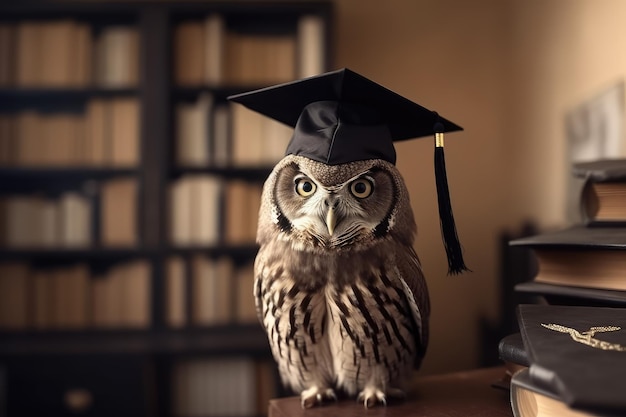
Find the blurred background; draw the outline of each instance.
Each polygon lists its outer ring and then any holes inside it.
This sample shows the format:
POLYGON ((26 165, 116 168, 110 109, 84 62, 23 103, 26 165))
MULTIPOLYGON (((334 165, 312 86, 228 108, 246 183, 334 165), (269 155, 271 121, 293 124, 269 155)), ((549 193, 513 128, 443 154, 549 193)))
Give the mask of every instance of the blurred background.
POLYGON ((623 81, 625 73, 626 3, 617 0, 388 0, 384 2, 328 1, 138 2, 85 0, 81 2, 3 2, 0 6, 0 384, 0 415, 58 414, 107 415, 242 416, 265 415, 268 398, 287 394, 279 387, 265 338, 256 321, 251 289, 256 217, 262 182, 284 151, 290 130, 226 103, 230 94, 347 67, 452 120, 465 129, 446 136, 447 172, 458 232, 471 273, 449 277, 439 229, 431 138, 397 143, 398 167, 406 179, 418 227, 417 251, 423 264, 431 294, 431 341, 420 374, 435 374, 497 364, 497 341, 511 330, 516 298, 510 294, 514 282, 529 266, 508 264, 507 238, 532 230, 546 230, 578 221, 571 189, 572 135, 566 120, 574 114, 587 118, 588 104, 610 89, 616 98, 608 125, 618 125, 614 147, 598 156, 623 157, 623 81))

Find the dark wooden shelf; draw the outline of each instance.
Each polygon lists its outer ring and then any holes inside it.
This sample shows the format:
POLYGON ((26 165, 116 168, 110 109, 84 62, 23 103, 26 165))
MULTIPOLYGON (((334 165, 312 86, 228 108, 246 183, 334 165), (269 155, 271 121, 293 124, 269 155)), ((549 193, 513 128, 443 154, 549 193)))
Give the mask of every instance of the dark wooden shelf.
POLYGON ((65 98, 69 97, 88 98, 95 96, 103 96, 107 97, 114 96, 133 96, 139 93, 139 88, 112 88, 88 86, 89 87, 22 87, 0 88, 0 98, 13 99, 17 99, 24 98, 29 100, 36 99, 40 99, 45 97, 56 98, 65 98))
POLYGON ((172 169, 172 176, 177 177, 186 174, 209 174, 223 177, 245 179, 258 181, 260 180, 264 181, 271 172, 274 166, 250 167, 244 167, 226 166, 222 167, 218 166, 207 166, 205 167, 176 167, 172 169))
MULTIPOLYGON (((23 21, 46 21, 66 19, 88 25, 95 40, 108 26, 132 25, 139 34, 139 84, 130 88, 106 88, 92 85, 85 88, 63 87, 0 87, 0 113, 10 117, 26 110, 46 114, 60 112, 85 117, 90 100, 98 99, 134 98, 140 105, 139 120, 141 161, 137 167, 129 168, 82 166, 68 167, 0 167, 0 195, 29 194, 53 199, 70 190, 79 192, 92 203, 92 235, 96 245, 102 238, 100 182, 119 177, 134 177, 137 181, 137 237, 140 247, 112 248, 96 246, 74 248, 42 247, 20 248, 0 248, 0 262, 24 262, 34 269, 63 266, 79 262, 88 265, 90 276, 105 276, 110 267, 130 260, 146 260, 150 265, 150 293, 149 326, 138 329, 87 328, 59 330, 38 330, 34 328, 12 331, 0 331, 0 361, 4 370, 8 416, 24 414, 24 404, 43 405, 42 396, 65 391, 64 381, 72 381, 77 376, 102 388, 96 395, 100 402, 88 414, 100 415, 169 416, 173 414, 173 371, 176 360, 186 357, 199 358, 236 356, 266 361, 272 357, 267 337, 259 323, 245 324, 232 323, 216 326, 188 326, 175 330, 167 326, 168 257, 183 257, 186 301, 193 290, 192 257, 230 257, 236 266, 248 265, 258 252, 258 246, 252 242, 238 245, 223 244, 174 247, 169 240, 169 190, 172 180, 183 175, 214 175, 225 181, 236 179, 258 183, 264 182, 274 166, 237 167, 233 166, 174 167, 176 104, 196 100, 201 93, 211 93, 218 105, 224 104, 229 95, 261 88, 267 85, 199 85, 184 87, 175 85, 172 61, 175 55, 173 34, 178 24, 189 21, 200 22, 213 13, 221 14, 228 30, 250 36, 297 33, 300 16, 317 15, 324 21, 325 69, 330 69, 333 3, 329 1, 194 1, 146 1, 22 0, 0 2, 0 23, 13 25, 23 21), (153 406, 130 413, 133 400, 148 397, 153 406), (92 370, 102 368, 113 377, 108 381, 92 370), (16 386, 24 392, 15 393, 16 386), (129 379, 132 386, 123 385, 129 379)), ((187 323, 192 316, 191 306, 186 306, 184 314, 187 323)), ((43 413, 64 414, 48 407, 43 413)))
POLYGON ((159 254, 158 250, 139 248, 99 248, 95 247, 83 248, 61 248, 55 247, 53 248, 0 248, 0 260, 4 261, 8 260, 12 261, 19 260, 38 260, 43 261, 50 260, 79 260, 83 261, 94 260, 120 260, 132 258, 149 257, 159 254))
POLYGON ((87 101, 94 98, 133 97, 137 97, 139 93, 139 88, 105 88, 89 87, 87 88, 4 88, 0 89, 0 110, 4 112, 11 112, 23 109, 39 109, 43 111, 59 111, 78 112, 83 109, 87 101))
POLYGON ((10 180, 48 179, 51 181, 62 181, 69 178, 73 179, 79 177, 83 179, 103 179, 121 176, 136 176, 139 170, 135 168, 93 167, 73 167, 69 168, 61 167, 0 167, 0 182, 10 180))
POLYGON ((235 86, 225 86, 200 85, 196 86, 174 87, 172 90, 172 95, 175 100, 193 100, 201 93, 210 93, 218 100, 225 100, 228 96, 247 91, 253 90, 258 88, 267 87, 266 85, 242 86, 241 85, 235 86))
POLYGON ((15 193, 20 194, 38 192, 48 192, 54 195, 55 194, 65 190, 72 190, 81 189, 89 193, 89 189, 84 187, 86 181, 95 180, 103 180, 116 177, 138 176, 139 169, 135 168, 83 167, 61 168, 63 167, 0 167, 0 193, 15 193))
POLYGON ((201 245, 179 246, 170 246, 163 249, 162 252, 166 253, 182 255, 188 254, 203 253, 218 256, 224 255, 237 256, 255 255, 259 248, 253 241, 248 243, 234 244, 201 245))
POLYGON ((227 355, 242 355, 267 357, 270 352, 266 334, 259 324, 235 324, 210 327, 158 331, 126 330, 105 330, 6 332, 0 333, 0 357, 67 355, 93 355, 97 354, 118 355, 174 355, 178 354, 227 355))

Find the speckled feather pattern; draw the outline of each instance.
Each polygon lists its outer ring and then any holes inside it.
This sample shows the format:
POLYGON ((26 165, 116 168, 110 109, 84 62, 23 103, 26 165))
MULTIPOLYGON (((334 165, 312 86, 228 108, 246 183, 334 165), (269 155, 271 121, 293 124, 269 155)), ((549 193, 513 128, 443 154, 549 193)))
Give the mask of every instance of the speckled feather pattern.
POLYGON ((412 247, 416 229, 404 181, 395 166, 380 159, 330 166, 300 156, 286 156, 274 169, 264 186, 257 238, 260 248, 255 264, 255 294, 258 316, 266 330, 284 384, 301 393, 303 406, 308 407, 335 396, 335 389, 357 397, 367 406, 385 402, 386 396, 393 395, 404 389, 413 369, 419 365, 426 349, 428 337, 429 298, 419 260, 412 247), (323 210, 329 200, 336 201, 339 219, 336 232, 329 234, 323 227, 323 210), (358 199, 348 193, 350 182, 365 177, 374 184, 374 192, 368 198, 358 199), (294 178, 309 178, 318 186, 315 198, 305 199, 294 193, 294 178))

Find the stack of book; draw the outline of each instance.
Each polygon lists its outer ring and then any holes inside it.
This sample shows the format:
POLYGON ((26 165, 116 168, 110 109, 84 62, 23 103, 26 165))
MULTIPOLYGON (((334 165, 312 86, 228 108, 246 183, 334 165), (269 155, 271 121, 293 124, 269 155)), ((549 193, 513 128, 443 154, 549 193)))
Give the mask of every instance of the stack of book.
POLYGON ((174 46, 174 79, 178 85, 189 87, 204 85, 269 85, 314 75, 323 72, 325 60, 323 43, 324 37, 324 21, 317 15, 304 15, 298 19, 296 33, 278 31, 270 33, 261 33, 242 29, 239 25, 225 21, 224 16, 214 13, 200 20, 184 20, 175 26, 172 42, 174 46))
POLYGON ((538 295, 543 302, 538 305, 518 305, 517 316, 520 333, 508 336, 501 340, 499 347, 500 358, 507 364, 512 376, 510 382, 512 411, 516 417, 537 416, 550 416, 625 415, 626 409, 623 393, 626 387, 620 377, 626 369, 626 239, 626 160, 599 160, 574 165, 573 174, 585 181, 579 198, 583 221, 573 226, 511 241, 512 246, 529 249, 535 256, 536 266, 532 279, 515 285, 516 292, 538 295))
POLYGON ((138 54, 139 38, 136 28, 124 25, 107 26, 96 34, 88 24, 74 19, 57 19, 55 20, 25 20, 18 23, 0 22, 0 86, 5 87, 36 88, 82 88, 92 86, 107 88, 127 88, 136 86, 138 81, 139 67, 138 54))
POLYGON ((230 245, 251 244, 255 242, 258 212, 261 202, 262 186, 258 183, 234 179, 227 181, 221 177, 209 175, 184 175, 170 184, 170 243, 177 247, 204 246, 210 246, 222 243, 230 245))
POLYGON ((214 167, 235 166, 243 167, 271 166, 281 159, 293 132, 291 127, 270 119, 241 106, 216 103, 212 94, 203 92, 195 101, 177 103, 176 108, 176 165, 181 168, 216 166, 214 167))
POLYGON ((225 257, 214 259, 201 255, 196 255, 186 259, 180 256, 174 256, 167 259, 165 267, 166 273, 166 297, 165 301, 166 323, 173 328, 180 328, 188 326, 206 326, 230 324, 254 324, 258 322, 252 288, 254 279, 253 267, 252 263, 235 266, 231 259, 225 257))
POLYGON ((117 264, 104 271, 92 271, 87 264, 81 263, 55 267, 33 267, 23 263, 0 263, 0 331, 49 330, 71 330, 105 328, 146 328, 150 325, 151 293, 150 277, 151 269, 150 264, 144 260, 136 260, 117 264))
POLYGON ((584 179, 585 183, 580 196, 580 204, 583 222, 568 228, 512 241, 510 245, 529 248, 537 256, 537 272, 531 281, 518 284, 515 291, 530 293, 542 296, 551 304, 611 306, 626 306, 626 222, 626 160, 599 160, 590 162, 575 164, 573 174, 584 179))
POLYGON ((94 247, 121 248, 135 247, 139 244, 137 217, 138 183, 136 179, 131 177, 121 177, 103 181, 97 184, 86 181, 81 191, 66 191, 57 196, 44 193, 0 195, 0 249, 20 249, 87 248, 94 247))

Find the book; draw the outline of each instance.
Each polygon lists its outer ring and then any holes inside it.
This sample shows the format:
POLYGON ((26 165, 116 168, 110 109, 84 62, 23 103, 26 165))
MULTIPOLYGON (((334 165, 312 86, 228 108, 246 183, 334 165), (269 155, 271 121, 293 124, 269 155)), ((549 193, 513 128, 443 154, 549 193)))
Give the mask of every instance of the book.
POLYGON ((531 248, 536 257, 538 266, 533 281, 540 283, 577 287, 626 291, 626 282, 623 278, 623 272, 626 267, 626 228, 604 227, 598 227, 590 228, 583 225, 577 225, 563 229, 523 238, 512 240, 511 245, 531 248))
POLYGON ((503 337, 498 344, 498 357, 503 364, 504 364, 505 372, 501 379, 494 381, 493 386, 497 388, 508 390, 511 388, 511 380, 514 375, 521 370, 528 368, 529 364, 528 356, 525 349, 521 335, 519 332, 515 332, 503 337))
POLYGON ((16 52, 15 49, 15 40, 16 32, 15 25, 7 22, 2 22, 0 25, 0 87, 8 87, 14 85, 16 52))
POLYGON ((38 138, 42 136, 40 118, 37 112, 30 110, 26 110, 18 113, 15 120, 15 138, 16 148, 15 152, 16 160, 16 165, 27 166, 31 166, 41 164, 38 138))
POLYGON ((237 323, 247 324, 252 323, 257 323, 258 321, 257 313, 255 303, 254 290, 254 272, 253 263, 249 263, 239 267, 236 269, 234 278, 235 296, 234 307, 235 313, 233 321, 237 323))
POLYGON ((313 76, 324 72, 325 64, 324 31, 325 33, 324 21, 320 16, 312 15, 304 15, 298 21, 297 47, 298 57, 298 78, 303 78, 313 76))
POLYGON ((101 207, 100 216, 101 243, 103 246, 126 247, 135 246, 138 242, 137 200, 138 198, 137 179, 133 178, 120 178, 105 181, 101 185, 101 207))
POLYGON ((178 246, 201 245, 214 245, 219 241, 220 233, 220 208, 222 188, 222 180, 218 177, 207 175, 190 175, 178 179, 170 184, 169 194, 170 206, 170 240, 172 244, 178 246))
POLYGON ((585 224, 593 226, 606 224, 621 225, 626 225, 626 159, 602 159, 589 162, 576 163, 573 167, 573 176, 583 179, 584 183, 580 198, 580 207, 582 218, 585 224))
POLYGON ((3 25, 4 29, 0 35, 0 54, 8 56, 8 64, 0 65, 0 83, 12 86, 31 88, 43 87, 48 88, 82 88, 87 86, 91 83, 92 61, 92 41, 91 28, 86 24, 71 19, 63 18, 46 20, 24 20, 14 25, 3 25))
POLYGON ((123 167, 135 167, 139 163, 140 157, 140 105, 138 100, 134 98, 120 98, 118 99, 113 99, 110 103, 111 108, 110 112, 111 118, 110 135, 109 139, 110 141, 111 157, 110 161, 112 165, 123 167))
POLYGON ((137 29, 131 26, 126 26, 120 25, 105 27, 101 32, 95 42, 95 84, 101 87, 108 88, 128 88, 137 86, 139 75, 139 35, 137 29))
POLYGON ((213 104, 213 98, 211 94, 207 93, 202 93, 194 103, 178 103, 176 106, 176 160, 178 165, 184 167, 196 166, 199 167, 208 166, 211 158, 210 143, 211 124, 210 123, 213 104))
POLYGON ((53 327, 53 310, 54 306, 51 294, 53 294, 53 281, 46 271, 40 269, 32 271, 32 293, 33 327, 38 330, 44 330, 53 327))
POLYGON ((202 85, 204 73, 204 27, 201 21, 186 21, 177 25, 174 30, 173 49, 174 78, 176 83, 181 86, 197 86, 202 85))
POLYGON ((209 85, 219 85, 223 82, 224 76, 224 64, 223 60, 225 43, 225 25, 224 18, 218 14, 211 14, 205 18, 203 30, 204 39, 204 61, 203 70, 204 68, 203 81, 209 85))
POLYGON ((294 80, 296 76, 296 43, 295 36, 290 35, 258 34, 251 34, 243 32, 228 31, 225 36, 224 73, 226 82, 234 84, 255 85, 270 85, 294 80))
POLYGON ((199 20, 190 20, 179 23, 174 30, 173 46, 174 58, 174 78, 176 83, 181 86, 196 87, 204 85, 218 86, 223 82, 224 72, 224 61, 223 63, 225 36, 225 24, 223 16, 213 13, 199 20))
POLYGON ((569 407, 559 398, 557 394, 539 386, 531 380, 528 369, 523 369, 512 376, 510 385, 511 407, 514 417, 583 417, 598 416, 602 415, 598 413, 591 413, 573 409, 569 407))
POLYGON ((71 267, 66 268, 62 271, 63 277, 63 287, 59 289, 59 294, 63 294, 64 299, 59 301, 58 307, 62 307, 66 313, 63 317, 63 321, 59 323, 62 327, 70 329, 81 329, 86 328, 89 324, 89 320, 88 309, 90 305, 89 276, 89 271, 86 265, 82 264, 77 264, 71 267))
POLYGON ((213 259, 198 255, 191 260, 192 285, 192 315, 191 319, 193 324, 199 326, 205 326, 229 323, 233 317, 232 264, 229 258, 225 258, 213 259))
POLYGON ((28 305, 29 307, 29 294, 30 280, 28 268, 25 264, 17 263, 5 263, 0 265, 0 329, 5 330, 17 330, 26 328, 28 324, 29 318, 28 305))
POLYGON ((92 99, 87 102, 85 113, 85 131, 84 135, 85 149, 85 161, 86 165, 102 166, 110 161, 111 155, 109 138, 111 130, 111 109, 108 101, 100 99, 92 99))
POLYGON ((548 304, 561 305, 580 305, 604 307, 626 307, 626 291, 603 289, 588 288, 544 283, 533 281, 519 283, 515 285, 514 290, 519 293, 524 293, 540 297, 545 300, 548 304))
POLYGON ((189 217, 190 224, 189 226, 191 234, 190 236, 192 244, 205 245, 214 245, 218 243, 220 239, 220 208, 222 189, 222 180, 218 177, 206 175, 200 175, 187 178, 190 183, 191 203, 189 217))
POLYGON ((0 114, 0 165, 5 166, 5 167, 14 165, 16 161, 15 150, 16 143, 15 142, 15 116, 0 114))
POLYGON ((185 177, 180 178, 171 182, 169 188, 169 239, 172 245, 177 246, 184 246, 192 244, 191 233, 191 192, 190 181, 185 177))
POLYGON ((151 304, 150 275, 151 271, 150 264, 144 260, 135 260, 137 261, 127 262, 121 266, 122 282, 121 299, 122 309, 122 326, 130 328, 147 328, 150 324, 151 304))
POLYGON ((74 85, 76 77, 74 72, 77 66, 78 60, 76 59, 77 47, 77 34, 75 22, 71 20, 54 20, 41 23, 39 27, 40 37, 39 41, 40 63, 43 69, 39 74, 38 84, 48 87, 65 87, 74 85))
POLYGON ((234 244, 248 243, 254 241, 253 234, 251 228, 249 212, 252 208, 250 204, 251 200, 250 188, 249 183, 242 180, 233 180, 228 182, 225 188, 225 208, 224 213, 225 217, 224 222, 225 225, 224 238, 225 243, 234 244))
POLYGON ((231 153, 230 146, 231 142, 230 129, 230 111, 229 106, 225 104, 216 105, 213 114, 212 132, 211 134, 213 147, 212 152, 213 159, 212 162, 215 166, 228 166, 231 160, 231 153))
POLYGON ((515 332, 501 339, 498 345, 498 351, 500 359, 506 362, 518 365, 522 367, 529 367, 529 361, 520 332, 515 332))
POLYGON ((165 308, 166 322, 170 327, 177 328, 184 327, 187 323, 187 316, 186 312, 187 298, 187 272, 186 264, 183 258, 179 256, 167 258, 165 262, 166 279, 165 277, 166 293, 165 308))
POLYGON ((600 307, 572 306, 534 305, 523 304, 516 307, 520 331, 530 364, 528 374, 530 381, 538 387, 553 394, 570 408, 591 413, 611 413, 623 415, 626 410, 626 398, 623 394, 622 378, 626 370, 626 309, 600 307))
POLYGON ((41 26, 39 22, 30 20, 24 20, 17 24, 15 36, 16 45, 15 48, 16 56, 15 60, 16 64, 15 71, 15 85, 18 87, 33 87, 40 84, 41 59, 40 55, 41 37, 41 26))
POLYGON ((89 201, 83 196, 75 192, 66 192, 59 198, 59 214, 61 219, 59 224, 60 232, 60 237, 58 241, 60 246, 75 247, 85 247, 91 245, 92 241, 91 231, 92 211, 89 201))

